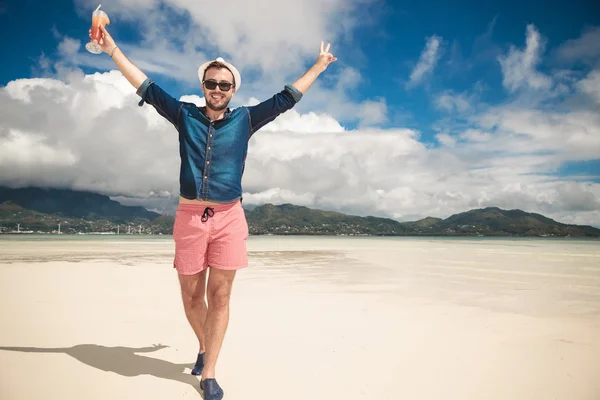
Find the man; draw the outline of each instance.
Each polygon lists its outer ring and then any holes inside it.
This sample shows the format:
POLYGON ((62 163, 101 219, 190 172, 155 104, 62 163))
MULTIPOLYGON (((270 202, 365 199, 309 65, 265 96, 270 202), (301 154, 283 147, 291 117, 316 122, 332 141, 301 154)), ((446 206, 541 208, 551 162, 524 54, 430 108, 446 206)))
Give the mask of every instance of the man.
POLYGON ((236 271, 247 266, 246 240, 248 236, 248 228, 241 202, 242 192, 241 183, 249 140, 255 132, 281 114, 292 108, 329 64, 338 60, 329 52, 330 44, 325 49, 322 42, 316 63, 291 85, 285 85, 284 89, 269 99, 255 106, 241 107, 231 110, 228 105, 233 95, 241 87, 241 76, 234 66, 220 58, 201 65, 198 71, 206 106, 201 107, 174 99, 151 80, 124 55, 104 26, 101 26, 102 36, 100 43, 104 52, 108 53, 124 76, 137 90, 137 94, 141 97, 140 106, 145 102, 151 105, 178 130, 179 136, 181 164, 180 173, 180 198, 173 229, 175 245, 174 267, 178 273, 185 314, 199 341, 199 351, 192 375, 202 375, 200 385, 206 400, 222 399, 223 391, 215 379, 215 367, 229 320, 229 300, 236 271))

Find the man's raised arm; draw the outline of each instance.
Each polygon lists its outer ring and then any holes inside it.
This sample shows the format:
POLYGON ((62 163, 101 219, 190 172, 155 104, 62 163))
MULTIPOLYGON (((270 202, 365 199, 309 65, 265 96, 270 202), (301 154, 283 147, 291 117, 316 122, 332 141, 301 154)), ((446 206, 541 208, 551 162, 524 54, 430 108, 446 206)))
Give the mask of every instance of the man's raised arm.
POLYGON ((99 44, 104 52, 110 55, 120 71, 136 90, 136 93, 142 98, 138 104, 140 107, 145 102, 151 105, 164 117, 176 127, 178 127, 179 112, 182 106, 181 102, 177 100, 160 88, 129 60, 115 43, 113 39, 104 26, 100 25, 102 36, 99 44))
MULTIPOLYGON (((102 37, 99 44, 101 45, 102 49, 105 53, 109 54, 125 78, 137 89, 148 78, 145 74, 127 58, 121 50, 115 43, 112 37, 103 25, 100 25, 100 29, 102 33, 102 37)), ((90 38, 91 36, 91 30, 90 32, 90 38)))
POLYGON ((329 64, 338 60, 329 52, 330 44, 324 49, 324 43, 321 42, 320 52, 315 64, 291 85, 286 85, 283 91, 276 94, 271 98, 256 105, 248 107, 250 113, 251 127, 251 136, 263 126, 273 120, 282 113, 290 109, 298 102, 320 74, 326 70, 329 64))
POLYGON ((329 53, 330 45, 329 43, 324 50, 324 44, 325 43, 321 42, 320 51, 318 58, 314 65, 310 68, 299 78, 291 85, 298 89, 303 95, 322 72, 324 72, 330 63, 334 62, 338 59, 332 55, 334 54, 329 53))

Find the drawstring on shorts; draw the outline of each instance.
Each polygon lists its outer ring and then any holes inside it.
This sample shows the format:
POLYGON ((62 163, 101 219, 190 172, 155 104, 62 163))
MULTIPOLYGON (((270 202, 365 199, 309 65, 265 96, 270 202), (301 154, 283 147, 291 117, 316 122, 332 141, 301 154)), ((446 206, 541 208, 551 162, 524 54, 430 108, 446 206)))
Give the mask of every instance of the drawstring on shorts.
POLYGON ((209 217, 213 217, 214 215, 214 209, 210 207, 206 207, 201 218, 202 223, 207 221, 209 217))

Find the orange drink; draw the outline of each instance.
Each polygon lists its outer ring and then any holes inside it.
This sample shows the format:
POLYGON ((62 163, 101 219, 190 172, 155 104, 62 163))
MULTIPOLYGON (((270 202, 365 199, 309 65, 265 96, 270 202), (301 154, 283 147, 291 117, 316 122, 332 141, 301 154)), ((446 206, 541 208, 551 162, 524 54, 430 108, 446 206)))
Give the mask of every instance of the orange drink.
POLYGON ((99 27, 100 23, 105 26, 110 24, 110 20, 108 16, 104 11, 100 10, 100 5, 93 13, 92 16, 91 41, 86 44, 86 49, 90 52, 94 54, 98 54, 102 53, 102 49, 99 43, 102 36, 102 33, 99 27))

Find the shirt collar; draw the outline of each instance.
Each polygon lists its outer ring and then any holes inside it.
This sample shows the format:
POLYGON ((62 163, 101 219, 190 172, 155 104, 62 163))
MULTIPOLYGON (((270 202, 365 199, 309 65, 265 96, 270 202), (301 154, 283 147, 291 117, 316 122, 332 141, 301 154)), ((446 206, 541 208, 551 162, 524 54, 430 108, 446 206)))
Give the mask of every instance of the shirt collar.
MULTIPOLYGON (((222 120, 228 119, 231 115, 232 110, 228 107, 227 107, 222 120)), ((203 115, 208 119, 208 117, 206 113, 206 106, 200 106, 198 108, 203 115)))

